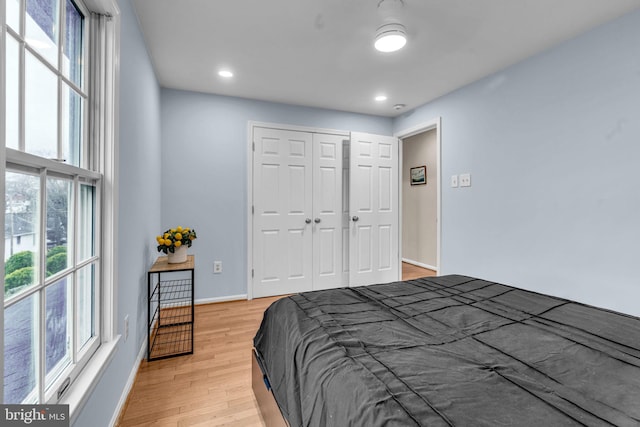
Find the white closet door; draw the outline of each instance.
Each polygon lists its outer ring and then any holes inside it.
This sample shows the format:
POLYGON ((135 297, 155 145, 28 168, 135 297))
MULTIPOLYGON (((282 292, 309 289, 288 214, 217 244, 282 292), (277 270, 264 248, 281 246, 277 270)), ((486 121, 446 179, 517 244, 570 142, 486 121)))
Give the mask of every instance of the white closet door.
POLYGON ((313 209, 314 213, 313 260, 313 289, 318 290, 338 287, 343 285, 343 256, 342 252, 343 228, 342 196, 343 184, 343 136, 320 134, 313 134, 313 150, 314 154, 313 175, 313 209))
POLYGON ((398 138, 353 132, 351 136, 350 147, 350 187, 349 208, 351 217, 350 238, 350 286, 389 282, 399 280, 398 230, 399 226, 398 169, 399 162, 398 157, 398 138))
POLYGON ((310 133, 255 127, 254 132, 254 177, 253 188, 254 192, 253 261, 254 266, 253 289, 253 296, 258 297, 312 290, 312 234, 313 230, 312 211, 312 137, 310 133))

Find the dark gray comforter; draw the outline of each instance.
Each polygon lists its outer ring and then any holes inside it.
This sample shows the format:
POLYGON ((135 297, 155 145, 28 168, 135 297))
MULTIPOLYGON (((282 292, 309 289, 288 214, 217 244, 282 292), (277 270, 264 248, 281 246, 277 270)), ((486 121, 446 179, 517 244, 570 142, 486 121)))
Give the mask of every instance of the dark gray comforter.
POLYGON ((444 276, 396 283, 304 293, 281 299, 266 310, 262 324, 254 339, 258 360, 267 376, 281 410, 292 426, 574 426, 640 426, 640 319, 499 284, 462 276, 444 276))

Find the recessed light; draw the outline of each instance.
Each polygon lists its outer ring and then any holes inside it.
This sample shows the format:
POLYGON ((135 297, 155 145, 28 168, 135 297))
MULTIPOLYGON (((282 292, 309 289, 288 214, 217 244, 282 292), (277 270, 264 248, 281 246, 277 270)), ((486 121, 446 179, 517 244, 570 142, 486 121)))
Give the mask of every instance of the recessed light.
POLYGON ((387 96, 385 95, 378 95, 374 98, 375 100, 376 101, 381 102, 387 100, 387 96))
POLYGON ((233 77, 233 72, 232 72, 229 70, 220 70, 218 73, 218 75, 224 78, 229 78, 233 77))

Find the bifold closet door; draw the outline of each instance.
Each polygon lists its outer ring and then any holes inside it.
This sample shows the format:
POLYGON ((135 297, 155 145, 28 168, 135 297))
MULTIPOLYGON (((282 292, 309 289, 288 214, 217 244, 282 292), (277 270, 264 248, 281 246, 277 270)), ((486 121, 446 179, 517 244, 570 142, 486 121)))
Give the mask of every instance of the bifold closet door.
POLYGON ((253 202, 253 296, 258 297, 291 293, 312 290, 313 260, 312 234, 314 225, 313 218, 313 170, 312 133, 255 127, 253 139, 254 145, 253 202))
POLYGON ((343 141, 345 137, 337 135, 313 134, 313 244, 313 290, 333 288, 347 285, 343 280, 343 213, 342 204, 343 182, 343 141))
POLYGON ((399 242, 398 238, 399 224, 399 147, 398 138, 392 137, 352 132, 350 144, 350 182, 349 209, 351 218, 349 251, 349 285, 354 286, 395 281, 400 279, 399 265, 399 242))
POLYGON ((398 138, 358 133, 352 133, 350 141, 345 141, 345 136, 267 128, 253 127, 253 262, 252 295, 256 297, 393 281, 399 279, 398 238, 399 221, 398 192, 398 138))

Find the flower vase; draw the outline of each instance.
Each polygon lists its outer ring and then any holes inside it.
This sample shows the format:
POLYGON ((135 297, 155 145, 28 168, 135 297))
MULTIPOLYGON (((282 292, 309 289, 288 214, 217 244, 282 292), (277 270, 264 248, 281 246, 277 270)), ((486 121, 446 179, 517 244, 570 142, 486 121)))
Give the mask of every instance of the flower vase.
POLYGON ((187 261, 187 246, 185 245, 186 246, 181 246, 177 248, 174 248, 174 253, 168 252, 168 263, 172 264, 179 263, 183 263, 187 261))

